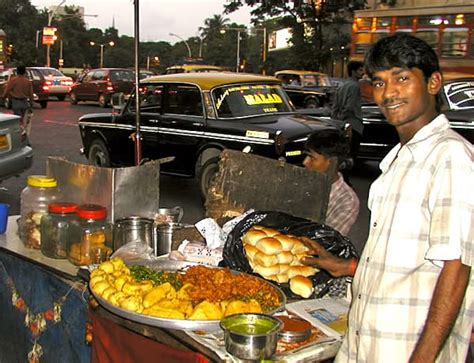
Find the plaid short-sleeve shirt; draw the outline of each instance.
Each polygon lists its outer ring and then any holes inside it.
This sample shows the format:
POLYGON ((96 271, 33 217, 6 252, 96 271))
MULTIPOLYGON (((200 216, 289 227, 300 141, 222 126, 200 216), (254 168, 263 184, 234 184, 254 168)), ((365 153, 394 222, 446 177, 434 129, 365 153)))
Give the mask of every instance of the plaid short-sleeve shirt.
POLYGON ((343 235, 347 236, 356 220, 359 212, 359 200, 355 192, 344 180, 340 172, 336 181, 332 183, 331 187, 326 216, 326 224, 335 229, 343 235))
MULTIPOLYGON (((424 127, 403 147, 399 145, 392 150, 381 163, 382 174, 371 186, 369 197, 371 216, 369 236, 357 268, 353 284, 353 298, 349 318, 349 328, 335 362, 407 362, 423 329, 435 287, 444 261, 460 258, 463 264, 472 266, 474 231, 473 220, 474 200, 473 146, 452 130, 445 116, 440 115, 424 127)), ((473 281, 471 277, 461 309, 454 326, 438 358, 438 362, 464 362, 467 351, 473 320, 473 281)))

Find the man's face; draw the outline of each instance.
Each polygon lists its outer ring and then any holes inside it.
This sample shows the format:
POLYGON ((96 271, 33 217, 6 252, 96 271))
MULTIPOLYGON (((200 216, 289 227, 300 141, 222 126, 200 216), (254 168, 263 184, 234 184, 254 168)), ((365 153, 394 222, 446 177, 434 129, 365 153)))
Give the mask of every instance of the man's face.
POLYGON ((303 164, 307 169, 323 173, 327 172, 331 164, 331 162, 329 158, 327 158, 321 154, 318 153, 313 151, 309 151, 306 156, 303 162, 303 164))
POLYGON ((364 74, 364 67, 362 67, 358 68, 358 69, 354 71, 357 81, 358 80, 362 79, 362 78, 364 74))
POLYGON ((436 72, 426 81, 422 71, 417 68, 408 69, 396 67, 391 69, 375 72, 372 78, 373 91, 374 99, 390 124, 398 128, 410 127, 416 124, 420 125, 430 122, 435 112, 435 96, 438 92, 441 86, 441 75, 436 72))

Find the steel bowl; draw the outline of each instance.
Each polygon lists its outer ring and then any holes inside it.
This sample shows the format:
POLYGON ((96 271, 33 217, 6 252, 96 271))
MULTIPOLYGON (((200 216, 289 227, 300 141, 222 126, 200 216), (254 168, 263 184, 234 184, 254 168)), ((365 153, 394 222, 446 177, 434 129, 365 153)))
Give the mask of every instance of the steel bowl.
POLYGON ((268 359, 275 353, 278 339, 278 333, 282 325, 281 321, 269 315, 252 313, 245 313, 243 314, 237 314, 225 317, 220 322, 220 326, 224 332, 225 346, 227 351, 238 358, 246 360, 255 360, 268 359))

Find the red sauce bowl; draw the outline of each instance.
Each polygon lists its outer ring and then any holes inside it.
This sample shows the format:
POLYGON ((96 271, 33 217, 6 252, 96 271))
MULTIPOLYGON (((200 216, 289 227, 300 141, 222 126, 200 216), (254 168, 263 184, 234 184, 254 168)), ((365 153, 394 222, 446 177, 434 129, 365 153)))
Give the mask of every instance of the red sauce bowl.
POLYGON ((282 315, 280 316, 274 316, 278 319, 283 323, 282 327, 278 334, 279 339, 285 342, 290 343, 300 342, 308 339, 311 335, 311 324, 307 321, 298 317, 292 316, 286 316, 282 315))

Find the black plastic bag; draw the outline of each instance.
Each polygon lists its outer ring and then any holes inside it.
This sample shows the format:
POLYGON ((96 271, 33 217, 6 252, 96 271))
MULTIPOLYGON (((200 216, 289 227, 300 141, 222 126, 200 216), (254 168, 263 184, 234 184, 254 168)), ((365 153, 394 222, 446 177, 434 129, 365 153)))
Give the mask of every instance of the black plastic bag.
MULTIPOLYGON (((229 235, 225 244, 223 251, 223 260, 220 265, 239 271, 259 276, 261 276, 253 272, 248 262, 241 238, 247 231, 255 225, 259 225, 277 230, 284 234, 292 234, 296 236, 304 236, 314 240, 321 244, 324 248, 338 257, 348 259, 353 257, 358 258, 358 255, 351 241, 329 226, 287 214, 282 212, 268 211, 257 211, 250 214, 237 224, 229 235)), ((314 297, 321 297, 330 291, 329 286, 341 279, 335 279, 325 271, 321 271, 308 278, 312 279, 315 290, 314 297)), ((290 291, 288 283, 280 284, 273 281, 271 282, 279 286, 290 299, 301 298, 290 291)))

